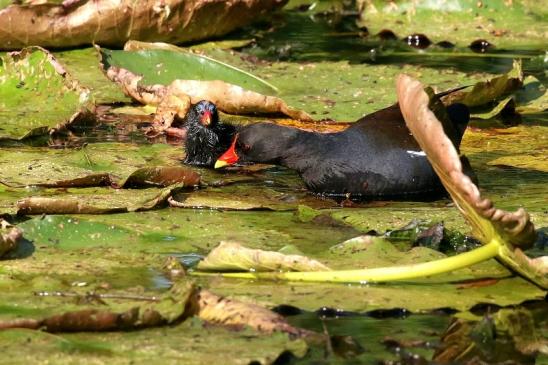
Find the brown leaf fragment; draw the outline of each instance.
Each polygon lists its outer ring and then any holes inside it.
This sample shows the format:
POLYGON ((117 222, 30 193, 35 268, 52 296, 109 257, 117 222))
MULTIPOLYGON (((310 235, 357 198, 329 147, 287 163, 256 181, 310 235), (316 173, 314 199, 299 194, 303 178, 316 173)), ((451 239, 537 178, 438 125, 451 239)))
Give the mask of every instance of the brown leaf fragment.
POLYGON ((421 83, 405 75, 400 75, 397 81, 397 90, 399 103, 406 122, 413 135, 421 147, 426 153, 428 158, 445 187, 462 213, 469 221, 473 228, 474 235, 484 243, 487 239, 487 233, 483 227, 494 227, 497 233, 514 245, 523 247, 527 247, 534 243, 536 239, 535 229, 529 218, 529 214, 522 207, 515 212, 508 212, 495 208, 491 200, 482 198, 478 188, 463 172, 461 161, 456 150, 444 131, 441 123, 428 107, 430 100, 421 83), (479 214, 478 220, 472 219, 479 214))
POLYGON ((499 279, 489 278, 485 278, 487 279, 480 279, 469 281, 463 282, 456 285, 457 289, 464 289, 477 288, 495 285, 495 284, 499 282, 499 279))
POLYGON ((247 248, 235 242, 228 242, 222 241, 219 245, 210 252, 207 257, 198 264, 198 269, 205 271, 281 271, 303 271, 307 272, 314 271, 330 271, 328 267, 318 261, 299 255, 286 255, 278 252, 247 248))
POLYGON ((62 180, 56 181, 52 183, 42 183, 34 184, 34 186, 49 187, 67 188, 74 187, 82 187, 105 186, 110 186, 113 182, 110 174, 106 173, 97 173, 77 178, 66 180, 62 180))
POLYGON ((62 4, 46 3, 14 4, 0 10, 0 50, 18 49, 30 45, 39 45, 49 48, 65 48, 94 43, 120 47, 128 40, 158 41, 177 43, 194 41, 222 35, 257 19, 257 17, 285 4, 287 0, 234 0, 230 1, 218 0, 167 0, 159 2, 155 0, 143 0, 139 1, 127 0, 66 0, 62 4))
POLYGON ((35 329, 39 329, 41 322, 41 321, 34 319, 23 318, 19 318, 17 319, 2 321, 0 321, 0 330, 7 329, 18 328, 35 329))
POLYGON ((125 181, 122 185, 123 188, 128 188, 137 186, 141 187, 148 186, 160 186, 164 187, 175 184, 184 184, 184 186, 194 186, 199 185, 201 178, 199 174, 191 169, 186 167, 174 166, 158 166, 156 167, 147 167, 139 169, 132 173, 125 181))
POLYGON ((78 199, 44 197, 28 197, 17 202, 18 214, 27 214, 31 215, 38 214, 101 214, 123 212, 127 211, 125 207, 98 207, 87 203, 78 199))
POLYGON ((154 195, 139 195, 140 190, 122 189, 114 190, 117 194, 105 195, 107 194, 87 195, 73 195, 58 197, 35 196, 22 199, 17 202, 17 214, 23 215, 26 214, 32 215, 39 214, 104 214, 125 212, 142 211, 154 209, 164 204, 171 195, 182 188, 186 187, 185 183, 177 183, 162 189, 154 189, 154 195))
POLYGON ((23 233, 20 229, 11 225, 4 220, 0 218, 0 258, 11 251, 12 251, 17 247, 18 243, 22 237, 23 233))
POLYGON ((203 289, 195 292, 192 301, 194 308, 194 314, 203 320, 214 323, 232 327, 242 327, 247 326, 264 333, 271 333, 277 331, 286 333, 297 336, 318 336, 317 333, 292 326, 285 321, 284 317, 268 309, 255 304, 246 303, 217 295, 207 290, 203 289))

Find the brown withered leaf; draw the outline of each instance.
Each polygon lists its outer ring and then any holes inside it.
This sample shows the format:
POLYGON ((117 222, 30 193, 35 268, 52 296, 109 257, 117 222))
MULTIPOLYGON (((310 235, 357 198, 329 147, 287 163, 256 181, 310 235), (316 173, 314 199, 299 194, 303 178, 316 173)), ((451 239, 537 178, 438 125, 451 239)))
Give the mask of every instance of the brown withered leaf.
POLYGON ((312 121, 311 117, 305 112, 288 106, 283 100, 277 97, 264 95, 220 80, 209 81, 191 80, 174 80, 170 85, 141 85, 142 76, 133 73, 125 69, 110 65, 102 58, 102 66, 105 73, 108 78, 119 85, 124 93, 140 103, 157 106, 157 111, 154 119, 155 129, 164 130, 170 127, 175 117, 184 118, 191 105, 205 99, 215 103, 219 110, 229 114, 283 114, 295 119, 306 121, 312 121))
POLYGON ((30 45, 38 45, 49 48, 63 48, 95 43, 105 45, 121 47, 127 40, 160 41, 175 43, 194 41, 223 35, 256 19, 259 15, 264 14, 284 5, 287 0, 235 0, 231 1, 217 0, 168 0, 160 2, 153 0, 134 1, 130 0, 85 0, 81 1, 65 0, 60 5, 48 2, 15 4, 0 10, 0 49, 6 50, 17 49, 30 45))
POLYGON ((278 252, 247 248, 235 242, 228 242, 222 241, 219 245, 210 252, 207 257, 198 264, 198 269, 204 271, 247 271, 252 270, 256 272, 261 271, 330 271, 328 267, 318 261, 299 255, 286 255, 278 252))
POLYGON ((501 236, 514 245, 526 247, 534 243, 536 236, 534 228, 527 212, 521 209, 513 213, 494 208, 493 203, 488 199, 482 198, 478 188, 462 171, 462 165, 457 150, 444 132, 442 124, 428 107, 430 100, 421 83, 406 75, 400 75, 397 81, 397 90, 399 103, 407 125, 424 151, 439 177, 462 213, 469 221, 477 238, 484 242, 488 241, 488 236, 493 234, 484 228, 493 226, 501 236), (478 214, 480 221, 470 219, 478 214))
POLYGON ((56 196, 33 196, 22 199, 17 202, 17 213, 30 215, 41 214, 102 214, 126 212, 151 210, 163 205, 173 193, 187 186, 185 183, 174 184, 162 189, 124 189, 97 190, 90 194, 89 190, 86 194, 73 194, 69 195, 65 194, 56 196))
POLYGON ((284 317, 266 308, 253 304, 231 299, 217 295, 207 290, 202 289, 194 292, 192 302, 194 314, 205 321, 232 327, 242 327, 247 326, 264 333, 283 332, 298 336, 319 336, 317 333, 310 331, 294 327, 287 323, 284 317))
POLYGON ((509 212, 495 208, 492 201, 482 197, 476 185, 463 172, 463 168, 458 153, 449 138, 444 132, 442 124, 429 108, 430 99, 423 86, 420 82, 406 75, 399 75, 397 82, 397 93, 401 109, 408 127, 419 144, 424 151, 443 184, 451 196, 457 207, 470 224, 475 237, 485 244, 496 238, 501 243, 498 258, 506 265, 542 287, 548 287, 548 267, 546 258, 530 259, 519 249, 529 247, 536 241, 536 232, 528 214, 522 207, 515 212, 509 212))
POLYGON ((156 167, 147 167, 138 169, 128 176, 124 182, 119 185, 124 188, 154 186, 166 187, 173 184, 178 184, 182 183, 186 186, 194 186, 199 185, 201 178, 199 174, 190 168, 178 166, 158 166, 156 167))

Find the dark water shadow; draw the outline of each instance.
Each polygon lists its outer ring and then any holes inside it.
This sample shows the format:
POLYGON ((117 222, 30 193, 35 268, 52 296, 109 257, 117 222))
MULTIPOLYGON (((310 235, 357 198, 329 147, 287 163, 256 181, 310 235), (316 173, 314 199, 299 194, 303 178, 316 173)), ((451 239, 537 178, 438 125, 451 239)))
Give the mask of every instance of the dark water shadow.
MULTIPOLYGON (((270 61, 316 62, 345 60, 351 63, 406 65, 410 64, 439 69, 453 68, 463 72, 480 72, 503 73, 511 69, 514 58, 524 58, 523 65, 525 73, 534 75, 545 84, 547 78, 544 72, 544 64, 540 58, 544 54, 544 50, 530 49, 508 50, 494 48, 486 53, 474 53, 470 48, 453 48, 449 49, 433 44, 425 49, 415 49, 402 40, 407 34, 398 34, 395 39, 385 40, 357 28, 355 15, 334 17, 315 16, 292 9, 285 10, 275 17, 267 30, 250 28, 230 34, 229 38, 240 39, 256 38, 256 42, 250 46, 243 48, 242 52, 270 61)), ((454 43, 456 39, 446 39, 447 42, 454 43)))

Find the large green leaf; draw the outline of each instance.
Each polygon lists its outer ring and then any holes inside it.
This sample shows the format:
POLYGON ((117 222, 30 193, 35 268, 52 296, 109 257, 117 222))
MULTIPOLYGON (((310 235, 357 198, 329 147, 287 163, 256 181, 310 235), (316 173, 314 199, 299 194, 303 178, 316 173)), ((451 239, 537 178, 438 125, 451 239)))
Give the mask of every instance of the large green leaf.
POLYGON ((157 84, 166 85, 177 79, 186 80, 195 80, 208 81, 219 80, 264 94, 271 95, 277 91, 275 87, 267 82, 247 72, 223 62, 178 48, 175 50, 155 49, 135 51, 121 51, 104 49, 100 50, 102 61, 105 69, 114 66, 126 69, 134 73, 143 75, 143 82, 148 85, 157 84))
POLYGON ((32 136, 47 133, 53 129, 63 128, 67 123, 73 122, 79 118, 90 118, 88 110, 93 108, 91 97, 89 90, 80 86, 65 70, 61 64, 48 52, 38 47, 31 47, 19 52, 6 54, 0 63, 0 126, 0 139, 21 139, 32 136))

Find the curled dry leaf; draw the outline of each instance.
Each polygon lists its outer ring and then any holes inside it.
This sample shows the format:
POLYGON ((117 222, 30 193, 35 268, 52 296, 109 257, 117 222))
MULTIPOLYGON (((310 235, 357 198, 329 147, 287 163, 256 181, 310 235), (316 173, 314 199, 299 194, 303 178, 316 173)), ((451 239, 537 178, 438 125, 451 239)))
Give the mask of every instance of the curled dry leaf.
POLYGON ((7 253, 13 250, 17 247, 19 241, 22 237, 22 231, 18 228, 11 225, 4 220, 0 218, 0 258, 7 253))
POLYGON ((223 241, 215 248, 211 251, 205 259, 198 264, 198 269, 205 271, 271 271, 330 271, 328 267, 318 261, 299 255, 287 255, 277 252, 246 248, 238 243, 234 242, 227 242, 223 241))
POLYGON ((407 124, 413 135, 425 152, 444 185, 463 214, 469 219, 475 233, 482 242, 488 242, 496 232, 509 242, 516 246, 530 246, 536 240, 536 234, 527 212, 522 209, 512 213, 495 208, 490 200, 482 198, 478 188, 462 170, 462 165, 457 151, 445 133, 442 124, 429 108, 430 99, 421 83, 405 75, 400 75, 397 81, 397 90, 399 103, 407 124), (480 220, 472 220, 479 215, 480 220), (490 226, 496 231, 488 231, 490 226))
POLYGON ((528 214, 522 207, 515 212, 509 212, 495 208, 491 200, 482 198, 478 188, 463 172, 463 168, 458 153, 444 131, 441 123, 429 108, 429 97, 420 82, 406 75, 400 75, 397 81, 397 91, 399 103, 407 125, 426 154, 433 167, 458 208, 471 225, 474 234, 484 245, 497 238, 502 244, 498 257, 506 265, 543 287, 548 285, 548 268, 544 265, 542 260, 531 260, 516 247, 525 248, 529 247, 536 241, 536 232, 528 214))
POLYGON ((187 186, 185 183, 177 183, 162 189, 121 189, 85 194, 66 195, 57 197, 43 196, 35 196, 22 199, 17 202, 17 213, 30 215, 39 214, 103 214, 149 210, 157 208, 166 202, 169 197, 174 193, 187 186))
POLYGON ((157 186, 166 187, 173 184, 184 184, 184 186, 194 186, 199 185, 201 178, 199 174, 191 169, 186 167, 176 166, 159 166, 157 167, 150 167, 140 168, 127 177, 127 179, 120 185, 124 188, 150 186, 157 186))
POLYGON ((234 0, 230 1, 218 0, 168 0, 160 2, 153 0, 132 1, 128 0, 106 0, 82 1, 66 0, 60 4, 48 3, 13 4, 0 11, 0 50, 18 49, 30 45, 39 45, 50 48, 69 47, 95 43, 121 47, 128 40, 133 39, 147 41, 151 40, 175 43, 194 41, 223 35, 254 20, 259 16, 285 4, 286 0, 234 0))
POLYGON ((299 336, 313 335, 318 336, 318 334, 313 332, 298 328, 292 326, 285 321, 284 317, 268 309, 255 304, 247 303, 219 296, 207 290, 202 289, 198 291, 195 291, 192 300, 194 314, 203 320, 227 326, 234 326, 239 327, 248 326, 261 332, 270 333, 277 331, 299 336))
POLYGON ((157 84, 153 85, 142 85, 141 81, 143 77, 125 69, 110 65, 101 52, 103 70, 108 78, 119 85, 125 94, 141 103, 157 106, 155 121, 156 128, 165 130, 170 127, 175 117, 184 118, 191 105, 201 100, 209 100, 217 105, 218 109, 229 114, 283 114, 295 119, 306 121, 312 121, 311 117, 305 112, 288 106, 283 100, 277 97, 264 95, 220 80, 209 81, 191 80, 175 80, 166 86, 157 84))

